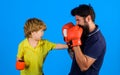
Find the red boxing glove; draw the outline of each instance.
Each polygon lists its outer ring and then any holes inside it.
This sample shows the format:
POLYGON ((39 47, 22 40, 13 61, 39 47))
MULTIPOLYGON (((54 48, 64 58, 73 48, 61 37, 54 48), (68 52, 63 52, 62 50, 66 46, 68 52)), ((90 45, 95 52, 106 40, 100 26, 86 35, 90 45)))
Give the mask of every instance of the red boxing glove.
POLYGON ((70 22, 66 24, 62 27, 62 32, 64 37, 64 41, 67 42, 71 41, 69 40, 68 39, 68 30, 72 27, 74 26, 72 22, 70 22))
POLYGON ((82 45, 81 38, 83 31, 83 29, 77 25, 75 26, 71 27, 73 28, 68 29, 68 34, 67 32, 68 37, 67 35, 67 40, 70 41, 72 40, 72 46, 75 46, 82 45))
POLYGON ((75 27, 72 22, 68 22, 70 23, 65 24, 62 29, 62 32, 64 37, 64 41, 67 42, 68 45, 71 40, 72 42, 72 46, 82 45, 81 38, 83 31, 83 29, 77 25, 75 27))
POLYGON ((25 67, 25 62, 21 60, 18 60, 16 63, 16 69, 19 70, 23 70, 25 67))

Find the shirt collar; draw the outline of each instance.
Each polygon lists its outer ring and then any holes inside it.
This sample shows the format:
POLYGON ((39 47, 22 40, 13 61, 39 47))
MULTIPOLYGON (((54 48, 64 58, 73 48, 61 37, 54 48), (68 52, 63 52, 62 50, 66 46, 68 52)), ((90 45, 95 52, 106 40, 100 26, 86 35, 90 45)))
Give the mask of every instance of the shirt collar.
MULTIPOLYGON (((31 47, 31 45, 29 43, 27 38, 26 37, 24 41, 25 41, 24 43, 24 47, 31 47)), ((43 41, 41 40, 37 43, 39 44, 35 47, 38 47, 43 44, 43 41)))
POLYGON ((99 30, 98 26, 97 24, 95 30, 90 33, 89 33, 88 37, 89 37, 93 35, 99 31, 100 29, 99 30))

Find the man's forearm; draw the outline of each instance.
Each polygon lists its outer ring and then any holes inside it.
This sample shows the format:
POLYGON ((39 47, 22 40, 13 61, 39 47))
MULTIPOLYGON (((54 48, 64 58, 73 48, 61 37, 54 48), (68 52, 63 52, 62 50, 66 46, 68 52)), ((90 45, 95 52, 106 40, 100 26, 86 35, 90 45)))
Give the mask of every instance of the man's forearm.
POLYGON ((88 67, 87 62, 87 58, 82 52, 80 47, 78 46, 74 47, 73 47, 75 55, 75 56, 77 63, 79 66, 81 70, 81 71, 85 71, 88 67))

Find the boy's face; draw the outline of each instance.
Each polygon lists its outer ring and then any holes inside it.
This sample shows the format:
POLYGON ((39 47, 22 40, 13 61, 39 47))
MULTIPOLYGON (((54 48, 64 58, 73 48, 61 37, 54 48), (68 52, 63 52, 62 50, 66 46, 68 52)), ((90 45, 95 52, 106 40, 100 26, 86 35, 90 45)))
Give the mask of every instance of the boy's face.
POLYGON ((33 32, 32 33, 32 38, 36 40, 36 41, 41 40, 44 33, 44 30, 40 29, 39 31, 33 32))

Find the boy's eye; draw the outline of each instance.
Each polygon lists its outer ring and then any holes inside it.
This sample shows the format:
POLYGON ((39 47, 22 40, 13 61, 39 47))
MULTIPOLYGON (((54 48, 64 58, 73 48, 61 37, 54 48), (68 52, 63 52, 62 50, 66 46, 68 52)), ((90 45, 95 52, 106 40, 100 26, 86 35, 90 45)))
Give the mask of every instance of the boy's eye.
POLYGON ((44 32, 42 29, 40 32, 44 32))
POLYGON ((43 32, 43 30, 40 31, 43 32))

